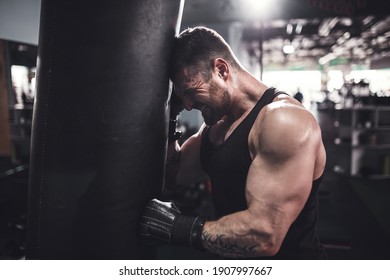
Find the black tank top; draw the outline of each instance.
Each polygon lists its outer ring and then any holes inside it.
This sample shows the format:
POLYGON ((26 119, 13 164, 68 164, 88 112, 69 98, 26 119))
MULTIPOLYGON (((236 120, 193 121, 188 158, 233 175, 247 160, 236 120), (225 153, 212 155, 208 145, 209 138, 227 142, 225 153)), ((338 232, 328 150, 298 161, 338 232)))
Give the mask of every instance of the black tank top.
MULTIPOLYGON (((226 140, 220 145, 213 145, 209 140, 209 131, 210 127, 205 127, 202 137, 200 156, 202 167, 208 175, 210 179, 212 187, 212 197, 217 217, 225 216, 229 214, 247 209, 247 205, 245 197, 245 191, 247 174, 252 161, 249 151, 248 140, 249 133, 261 109, 272 101, 277 95, 286 93, 280 92, 276 92, 274 88, 268 88, 251 111, 226 140)), ((308 199, 303 209, 288 231, 280 250, 273 258, 278 259, 313 259, 324 258, 325 254, 320 247, 316 231, 318 191, 322 176, 313 182, 312 189, 308 199)))

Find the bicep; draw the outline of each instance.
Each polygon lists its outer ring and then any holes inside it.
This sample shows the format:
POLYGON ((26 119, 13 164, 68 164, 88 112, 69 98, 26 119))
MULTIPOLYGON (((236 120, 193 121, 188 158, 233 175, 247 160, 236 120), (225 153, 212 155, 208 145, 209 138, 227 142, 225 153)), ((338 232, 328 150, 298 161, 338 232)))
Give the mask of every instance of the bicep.
POLYGON ((317 136, 305 126, 298 127, 284 126, 289 124, 282 123, 272 120, 279 126, 265 135, 252 134, 258 141, 253 144, 254 153, 254 157, 247 176, 246 195, 249 210, 260 213, 271 226, 277 227, 281 235, 285 234, 292 223, 303 208, 310 193, 313 179, 313 172, 315 164, 317 136))
POLYGON ((246 197, 249 209, 258 210, 266 214, 269 219, 275 219, 278 221, 269 221, 272 223, 286 223, 287 228, 294 221, 303 207, 310 192, 312 181, 312 164, 308 164, 312 160, 303 156, 295 156, 284 160, 280 162, 276 162, 260 156, 256 156, 251 165, 248 173, 246 191, 246 197))

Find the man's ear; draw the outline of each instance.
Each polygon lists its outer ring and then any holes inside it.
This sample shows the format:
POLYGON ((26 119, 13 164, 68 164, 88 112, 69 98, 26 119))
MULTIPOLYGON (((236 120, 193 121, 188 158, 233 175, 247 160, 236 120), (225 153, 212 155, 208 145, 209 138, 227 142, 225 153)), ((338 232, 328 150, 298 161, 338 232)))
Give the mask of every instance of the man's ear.
POLYGON ((215 71, 216 69, 218 76, 219 74, 221 78, 225 80, 227 79, 230 72, 229 72, 230 70, 229 65, 225 60, 221 58, 218 58, 214 60, 214 63, 215 71))

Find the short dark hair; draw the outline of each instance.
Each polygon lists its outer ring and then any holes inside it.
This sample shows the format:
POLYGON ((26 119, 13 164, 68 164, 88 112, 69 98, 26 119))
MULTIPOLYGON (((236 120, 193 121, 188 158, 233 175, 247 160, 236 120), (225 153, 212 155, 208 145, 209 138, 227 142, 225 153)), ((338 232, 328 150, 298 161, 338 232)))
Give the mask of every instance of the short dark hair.
POLYGON ((183 31, 175 38, 170 64, 170 74, 171 80, 182 68, 187 67, 194 74, 200 73, 205 79, 207 82, 211 77, 211 72, 213 60, 219 57, 224 59, 235 67, 239 66, 238 62, 233 53, 230 47, 223 37, 214 30, 203 26, 193 28, 188 28, 183 31))

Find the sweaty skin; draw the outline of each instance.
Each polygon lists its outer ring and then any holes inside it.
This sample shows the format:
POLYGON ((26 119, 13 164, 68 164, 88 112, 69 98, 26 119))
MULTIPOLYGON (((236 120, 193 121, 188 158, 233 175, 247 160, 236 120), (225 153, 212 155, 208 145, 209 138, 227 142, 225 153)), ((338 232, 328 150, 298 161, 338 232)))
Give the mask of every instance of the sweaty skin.
MULTIPOLYGON (((238 258, 245 257, 273 256, 278 252, 289 228, 303 208, 310 193, 313 181, 322 175, 325 165, 326 157, 319 126, 314 117, 296 100, 286 95, 279 95, 261 110, 249 134, 248 145, 252 160, 247 177, 245 193, 248 209, 222 217, 218 220, 205 222, 202 234, 202 245, 208 251, 222 256, 238 258), (297 165, 302 172, 296 173, 297 165)), ((223 143, 247 115, 267 88, 267 87, 246 71, 233 71, 224 59, 215 59, 211 80, 207 81, 200 76, 190 76, 186 68, 174 78, 178 96, 183 102, 187 110, 196 109, 201 111, 207 125, 211 126, 210 131, 210 141, 215 144, 223 143)), ((177 184, 186 184, 195 182, 207 177, 200 164, 200 146, 204 124, 197 133, 189 138, 181 147, 175 143, 169 146, 167 156, 180 153, 180 157, 171 157, 177 159, 170 162, 175 171, 169 176, 176 176, 177 184)))

